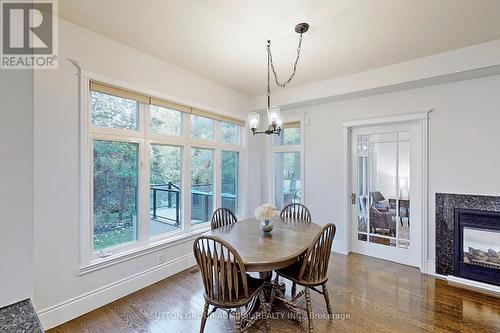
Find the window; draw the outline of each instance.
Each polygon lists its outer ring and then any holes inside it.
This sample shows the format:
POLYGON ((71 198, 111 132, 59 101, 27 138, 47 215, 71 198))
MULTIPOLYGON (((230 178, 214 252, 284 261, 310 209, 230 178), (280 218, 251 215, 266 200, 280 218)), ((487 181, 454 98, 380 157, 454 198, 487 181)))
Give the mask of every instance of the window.
POLYGON ((193 139, 206 140, 214 140, 214 136, 215 130, 214 126, 216 122, 212 119, 196 115, 191 115, 191 135, 193 139))
POLYGON ((87 123, 83 138, 82 160, 86 161, 82 170, 89 170, 84 179, 89 182, 81 198, 85 208, 82 221, 88 226, 82 234, 82 265, 93 265, 93 260, 123 253, 131 253, 152 243, 159 243, 206 228, 216 207, 227 207, 236 213, 241 212, 239 195, 242 151, 241 128, 243 124, 240 120, 214 114, 116 87, 81 78, 89 88, 87 100, 81 103, 90 107, 82 113, 87 123))
POLYGON ((153 135, 161 135, 180 136, 182 132, 182 112, 154 105, 150 105, 150 130, 153 135))
POLYGON ((275 137, 274 143, 276 146, 291 145, 301 145, 301 135, 300 122, 296 122, 292 123, 284 123, 281 135, 275 137))
POLYGON ((209 221, 213 212, 214 188, 213 149, 193 148, 191 150, 191 192, 192 194, 191 221, 193 225, 209 221))
POLYGON ((137 223, 138 217, 137 200, 138 178, 138 144, 133 143, 113 141, 95 140, 93 146, 93 200, 94 224, 93 228, 94 234, 94 250, 99 251, 125 243, 137 240, 137 223))
POLYGON ((92 91, 91 95, 92 113, 92 124, 98 127, 121 129, 136 130, 138 129, 138 103, 133 100, 114 96, 92 91))
POLYGON ((150 148, 150 220, 150 230, 151 236, 157 236, 181 228, 181 219, 182 169, 182 147, 164 145, 156 144, 152 144, 150 148))
POLYGON ((238 195, 239 183, 239 152, 233 151, 222 151, 222 162, 221 167, 222 173, 221 180, 222 178, 221 195, 221 207, 229 209, 236 214, 238 213, 238 204, 239 200, 238 195))
POLYGON ((239 144, 240 142, 240 125, 225 122, 221 122, 221 140, 223 144, 239 144))
POLYGON ((300 203, 302 198, 301 185, 300 152, 282 152, 280 153, 275 153, 275 202, 278 207, 282 208, 288 204, 293 203, 300 203))
POLYGON ((301 203, 303 199, 302 166, 302 156, 301 131, 300 122, 294 122, 283 124, 283 130, 280 136, 275 136, 272 149, 273 153, 274 169, 274 198, 276 206, 280 209, 291 203, 301 203))

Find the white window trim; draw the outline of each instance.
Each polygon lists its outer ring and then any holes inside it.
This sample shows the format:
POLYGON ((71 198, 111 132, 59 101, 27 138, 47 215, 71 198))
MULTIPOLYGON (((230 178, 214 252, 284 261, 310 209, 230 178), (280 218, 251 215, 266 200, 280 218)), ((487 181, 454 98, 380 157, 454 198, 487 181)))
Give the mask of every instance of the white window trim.
POLYGON ((300 144, 296 145, 282 145, 278 146, 274 145, 274 137, 272 136, 269 141, 270 151, 271 152, 270 165, 271 165, 269 179, 271 180, 270 189, 270 202, 275 202, 276 198, 276 187, 275 189, 276 178, 275 153, 290 152, 300 152, 300 159, 301 175, 300 179, 301 185, 301 203, 305 205, 305 158, 304 153, 305 131, 304 126, 305 122, 304 119, 298 118, 290 118, 286 122, 300 122, 300 132, 301 138, 300 144))
POLYGON ((197 235, 210 230, 209 221, 191 226, 191 147, 209 148, 214 150, 214 208, 221 206, 221 150, 238 151, 239 157, 238 216, 245 216, 245 197, 243 189, 246 184, 245 174, 246 158, 245 126, 240 126, 240 145, 221 143, 220 121, 215 121, 215 141, 196 140, 191 138, 191 114, 183 113, 183 127, 181 136, 158 135, 150 136, 148 122, 149 116, 149 105, 139 104, 139 127, 138 132, 126 130, 102 129, 91 126, 90 111, 90 81, 94 80, 153 96, 212 111, 209 107, 187 101, 135 84, 119 80, 99 73, 92 68, 77 61, 69 60, 79 69, 80 123, 80 184, 80 264, 78 270, 79 276, 128 260, 173 246, 194 239, 197 235), (103 258, 96 256, 93 250, 93 189, 92 172, 93 140, 98 138, 134 142, 139 143, 139 167, 148 171, 139 172, 139 192, 138 217, 139 225, 137 241, 113 247, 113 253, 109 256, 103 258), (181 211, 182 221, 180 230, 167 233, 153 237, 149 237, 149 228, 150 224, 143 220, 149 210, 149 193, 145 193, 149 184, 149 147, 151 143, 182 147, 183 160, 182 173, 182 207, 181 211))

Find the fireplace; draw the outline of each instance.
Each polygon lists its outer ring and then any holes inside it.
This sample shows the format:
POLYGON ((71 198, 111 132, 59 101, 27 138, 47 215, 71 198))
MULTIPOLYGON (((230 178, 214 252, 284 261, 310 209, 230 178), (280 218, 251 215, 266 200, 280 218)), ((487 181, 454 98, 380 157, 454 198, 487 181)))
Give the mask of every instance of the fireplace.
POLYGON ((500 212, 471 209, 455 208, 454 220, 455 224, 454 229, 455 233, 454 238, 454 275, 459 277, 497 285, 500 285, 500 212))

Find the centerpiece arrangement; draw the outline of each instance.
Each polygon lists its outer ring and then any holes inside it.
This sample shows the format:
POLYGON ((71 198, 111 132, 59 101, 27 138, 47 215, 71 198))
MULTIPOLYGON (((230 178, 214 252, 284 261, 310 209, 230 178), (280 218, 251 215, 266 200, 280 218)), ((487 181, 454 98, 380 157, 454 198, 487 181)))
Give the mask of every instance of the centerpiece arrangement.
POLYGON ((279 216, 279 211, 276 206, 269 203, 266 203, 256 208, 255 213, 256 218, 261 221, 260 226, 261 230, 266 234, 269 235, 273 229, 273 224, 272 220, 279 216))

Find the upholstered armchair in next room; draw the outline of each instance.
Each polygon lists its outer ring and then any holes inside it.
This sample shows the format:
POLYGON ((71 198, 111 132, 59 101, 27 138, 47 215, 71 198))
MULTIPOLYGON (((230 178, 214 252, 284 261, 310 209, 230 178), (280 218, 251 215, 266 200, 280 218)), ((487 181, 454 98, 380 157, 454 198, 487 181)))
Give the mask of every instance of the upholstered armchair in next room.
POLYGON ((389 231, 390 235, 395 236, 396 230, 396 222, 391 213, 384 211, 380 211, 374 207, 370 207, 370 231, 374 233, 376 232, 376 229, 381 229, 389 231))

